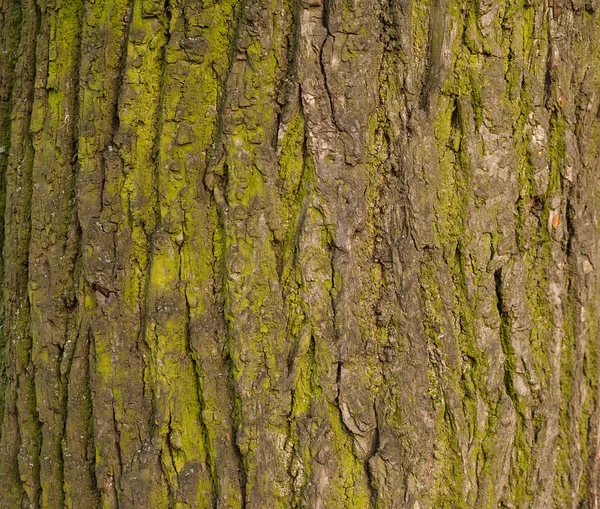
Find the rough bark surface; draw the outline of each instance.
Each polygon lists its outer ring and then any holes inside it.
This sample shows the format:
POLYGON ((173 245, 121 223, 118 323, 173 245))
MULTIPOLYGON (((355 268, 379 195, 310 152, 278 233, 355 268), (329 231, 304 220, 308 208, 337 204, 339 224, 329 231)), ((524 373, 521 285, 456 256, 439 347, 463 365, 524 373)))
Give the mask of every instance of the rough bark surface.
POLYGON ((593 0, 0 0, 0 237, 2 241, 0 313, 0 509, 274 508, 598 508, 599 499, 600 183, 600 16, 593 0))

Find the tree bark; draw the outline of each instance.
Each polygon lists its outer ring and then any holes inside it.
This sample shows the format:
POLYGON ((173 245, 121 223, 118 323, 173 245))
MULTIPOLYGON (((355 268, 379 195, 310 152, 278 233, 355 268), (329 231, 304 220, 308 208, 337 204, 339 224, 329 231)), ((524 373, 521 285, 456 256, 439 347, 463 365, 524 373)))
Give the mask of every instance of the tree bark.
POLYGON ((0 0, 0 240, 1 315, 0 358, 0 508, 412 508, 598 508, 599 496, 600 186, 600 18, 593 0, 71 0, 0 0))

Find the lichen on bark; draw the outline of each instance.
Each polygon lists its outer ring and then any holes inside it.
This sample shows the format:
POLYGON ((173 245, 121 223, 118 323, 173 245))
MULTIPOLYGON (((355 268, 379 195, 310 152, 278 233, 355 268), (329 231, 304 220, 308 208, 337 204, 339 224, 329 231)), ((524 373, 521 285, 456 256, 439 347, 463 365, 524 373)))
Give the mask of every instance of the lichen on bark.
POLYGON ((0 195, 2 255, 0 259, 0 508, 160 508, 367 507, 374 508, 597 507, 599 478, 599 203, 600 20, 595 1, 379 0, 0 0, 0 195))

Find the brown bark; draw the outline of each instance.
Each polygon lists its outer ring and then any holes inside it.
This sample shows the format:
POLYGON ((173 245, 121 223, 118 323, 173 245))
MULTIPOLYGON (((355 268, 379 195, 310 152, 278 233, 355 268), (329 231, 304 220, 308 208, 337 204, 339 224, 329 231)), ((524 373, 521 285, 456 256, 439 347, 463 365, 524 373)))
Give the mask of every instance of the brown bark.
POLYGON ((0 183, 1 237, 0 508, 322 508, 597 507, 600 446, 598 396, 599 252, 600 62, 600 22, 595 1, 573 1, 345 0, 0 0, 0 183))

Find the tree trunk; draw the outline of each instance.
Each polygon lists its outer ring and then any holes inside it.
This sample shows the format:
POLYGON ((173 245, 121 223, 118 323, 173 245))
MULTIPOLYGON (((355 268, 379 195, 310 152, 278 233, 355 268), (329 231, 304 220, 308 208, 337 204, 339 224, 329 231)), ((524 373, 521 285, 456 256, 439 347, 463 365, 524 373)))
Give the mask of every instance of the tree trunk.
POLYGON ((0 0, 0 174, 2 317, 0 400, 0 507, 57 509, 220 508, 598 508, 599 469, 600 213, 600 17, 592 0, 373 0, 0 0))

